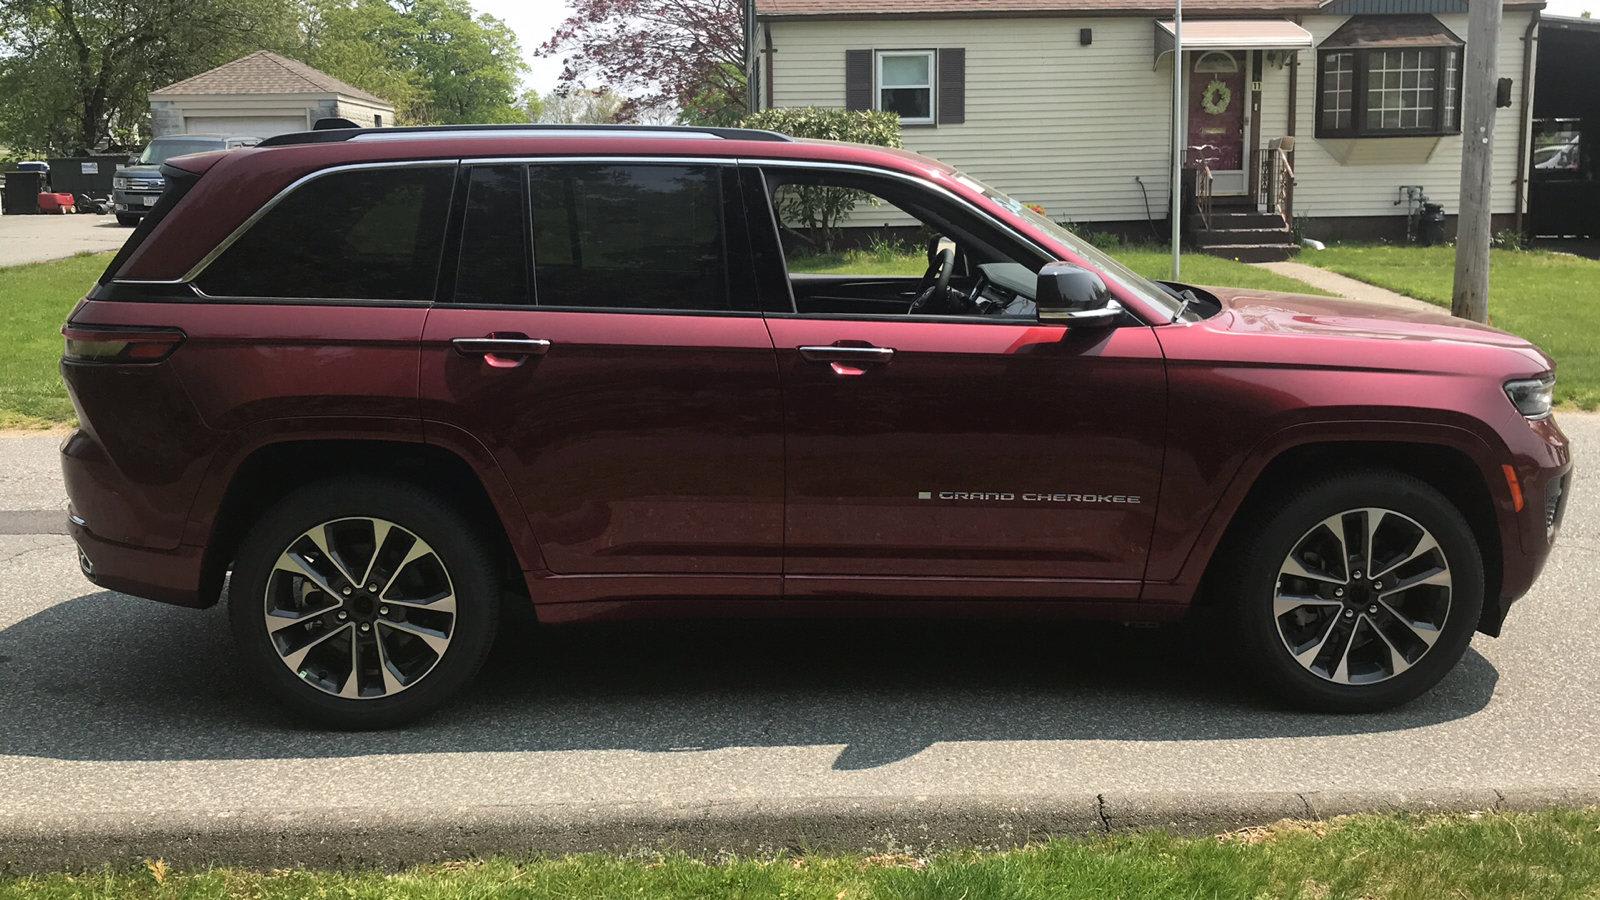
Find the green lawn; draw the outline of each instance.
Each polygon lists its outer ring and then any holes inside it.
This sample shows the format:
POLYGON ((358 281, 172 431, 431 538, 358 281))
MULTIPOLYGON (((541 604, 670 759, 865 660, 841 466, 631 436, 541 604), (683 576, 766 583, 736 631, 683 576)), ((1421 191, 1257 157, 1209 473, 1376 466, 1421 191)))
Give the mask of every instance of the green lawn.
MULTIPOLYGON (((1232 260, 1196 253, 1185 253, 1182 260, 1182 280, 1189 283, 1315 294, 1322 292, 1297 280, 1232 260)), ((861 250, 809 256, 789 261, 793 270, 815 274, 909 275, 920 275, 926 267, 924 254, 916 251, 903 253, 882 248, 875 250, 861 250)), ((1138 273, 1153 279, 1169 279, 1171 258, 1169 251, 1159 246, 1131 246, 1107 251, 1138 273)))
POLYGON ((86 254, 51 262, 0 268, 0 303, 5 311, 0 327, 0 427, 41 427, 71 421, 74 414, 57 370, 62 347, 60 330, 74 304, 87 292, 108 264, 112 254, 86 254))
MULTIPOLYGON (((1493 250, 1489 312, 1491 324, 1529 339, 1556 359, 1558 366, 1557 401, 1587 409, 1600 408, 1600 262, 1565 254, 1537 251, 1493 250)), ((1448 308, 1453 290, 1454 247, 1334 246, 1324 251, 1301 253, 1299 260, 1448 308)))
POLYGON ((552 859, 497 859, 417 867, 400 872, 219 869, 182 872, 153 861, 142 868, 72 876, 0 877, 0 898, 304 898, 488 898, 815 898, 819 900, 867 900, 871 898, 1246 898, 1388 898, 1418 900, 1452 897, 1515 898, 1600 896, 1600 812, 1592 810, 1415 818, 1364 816, 1323 823, 1290 823, 1214 837, 1178 838, 1155 833, 1055 842, 1003 853, 951 852, 928 859, 905 856, 791 856, 707 863, 680 856, 649 858, 594 855, 552 859))

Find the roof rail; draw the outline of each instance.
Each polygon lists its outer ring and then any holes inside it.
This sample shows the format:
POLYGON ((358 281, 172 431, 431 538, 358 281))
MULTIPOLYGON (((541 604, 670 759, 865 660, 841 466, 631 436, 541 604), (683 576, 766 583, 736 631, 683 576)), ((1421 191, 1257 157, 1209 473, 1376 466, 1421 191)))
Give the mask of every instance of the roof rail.
POLYGON ((469 133, 514 135, 520 133, 548 134, 557 135, 563 132, 599 133, 610 132, 624 132, 635 137, 650 133, 685 137, 700 136, 731 140, 772 141, 793 141, 791 137, 773 131, 737 128, 657 125, 596 124, 531 124, 414 126, 382 128, 330 128, 323 125, 322 130, 281 134, 262 140, 260 147, 342 142, 361 136, 437 135, 444 136, 469 133))

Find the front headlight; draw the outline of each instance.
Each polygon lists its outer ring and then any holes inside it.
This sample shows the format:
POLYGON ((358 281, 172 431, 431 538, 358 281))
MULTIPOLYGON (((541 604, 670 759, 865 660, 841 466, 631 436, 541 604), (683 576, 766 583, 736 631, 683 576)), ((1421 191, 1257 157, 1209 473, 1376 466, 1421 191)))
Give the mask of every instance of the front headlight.
POLYGON ((129 179, 122 177, 113 177, 113 185, 114 189, 127 189, 129 185, 129 179))
POLYGON ((1505 392, 1512 403, 1523 416, 1530 420, 1537 420, 1545 418, 1551 414, 1555 381, 1554 374, 1547 374, 1538 378, 1509 381, 1504 386, 1505 392))

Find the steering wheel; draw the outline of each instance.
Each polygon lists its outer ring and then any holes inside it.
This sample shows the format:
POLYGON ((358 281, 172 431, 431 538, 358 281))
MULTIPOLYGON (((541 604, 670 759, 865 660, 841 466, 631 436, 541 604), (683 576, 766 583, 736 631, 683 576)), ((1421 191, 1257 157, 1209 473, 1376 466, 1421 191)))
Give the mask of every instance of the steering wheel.
POLYGON ((937 298, 941 307, 946 300, 948 284, 953 273, 955 260, 955 250, 951 247, 940 248, 941 237, 934 237, 929 241, 928 252, 929 265, 918 284, 915 298, 908 310, 908 314, 913 314, 923 311, 937 298))

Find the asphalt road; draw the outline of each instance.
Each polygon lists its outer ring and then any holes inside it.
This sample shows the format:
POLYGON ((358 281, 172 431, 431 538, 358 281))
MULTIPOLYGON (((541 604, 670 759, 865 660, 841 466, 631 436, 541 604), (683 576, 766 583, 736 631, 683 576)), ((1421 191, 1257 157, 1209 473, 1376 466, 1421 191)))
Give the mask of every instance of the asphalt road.
POLYGON ((67 257, 82 252, 118 251, 132 233, 133 228, 119 225, 114 216, 91 214, 71 214, 67 215, 0 215, 0 267, 67 257))
MULTIPOLYGON (((1527 796, 1564 788, 1592 798, 1600 787, 1600 497, 1581 475, 1561 540, 1538 587, 1515 608, 1500 640, 1478 636, 1460 666, 1432 693, 1398 710, 1363 717, 1314 715, 1284 710, 1234 680, 1208 631, 1014 623, 784 623, 611 626, 515 635, 501 645, 469 696, 446 713, 400 731, 348 735, 307 730, 261 698, 237 677, 221 608, 191 612, 97 590, 78 575, 70 541, 60 534, 16 534, 30 519, 0 512, 0 856, 18 827, 53 836, 78 822, 177 821, 315 823, 323 846, 339 847, 341 823, 387 821, 405 835, 411 818, 474 822, 480 836, 498 819, 537 814, 551 846, 580 847, 598 811, 630 810, 640 823, 667 810, 679 820, 750 809, 781 820, 785 809, 932 809, 957 818, 970 808, 1018 810, 1007 798, 1111 822, 1143 797, 1174 797, 1175 808, 1237 795, 1287 797, 1284 814, 1325 810, 1321 797, 1527 796)), ((53 455, 57 436, 0 439, 0 507, 50 510, 61 503, 53 455)), ((1600 444, 1600 415, 1560 417, 1580 454, 1600 444)), ((762 834, 785 835, 781 821, 762 834)))

